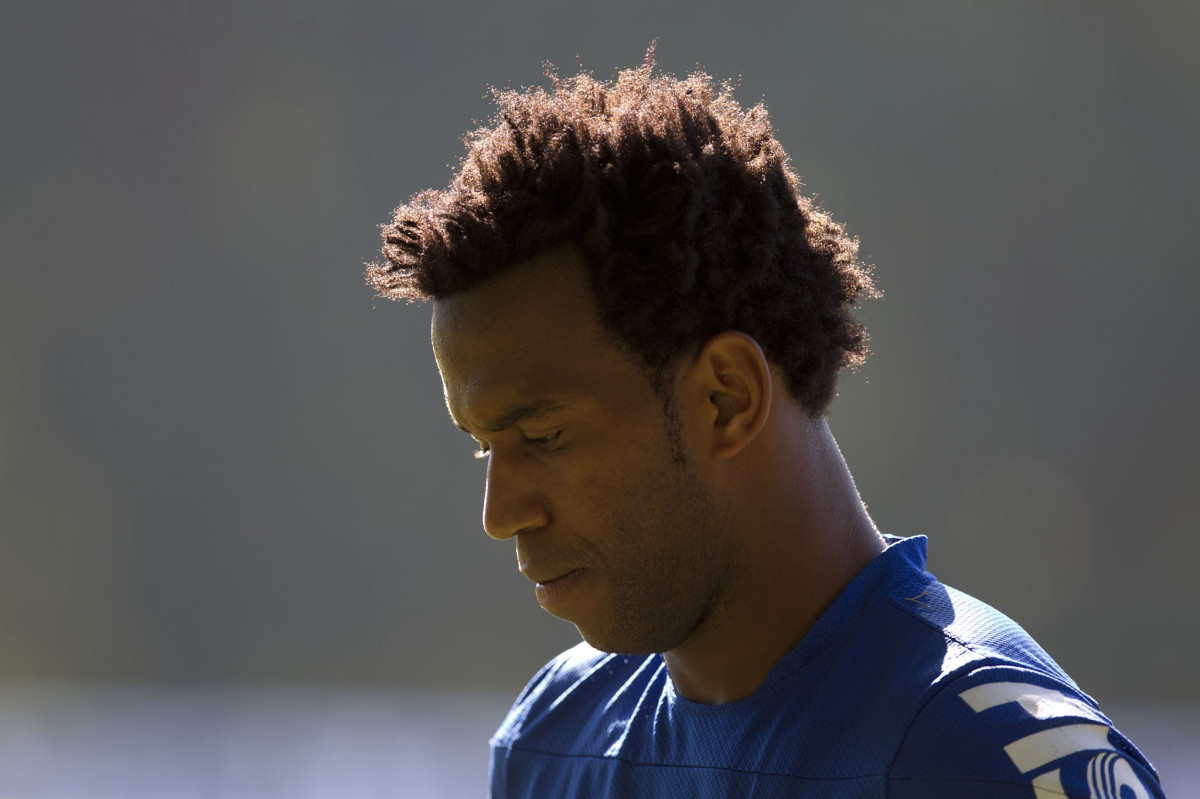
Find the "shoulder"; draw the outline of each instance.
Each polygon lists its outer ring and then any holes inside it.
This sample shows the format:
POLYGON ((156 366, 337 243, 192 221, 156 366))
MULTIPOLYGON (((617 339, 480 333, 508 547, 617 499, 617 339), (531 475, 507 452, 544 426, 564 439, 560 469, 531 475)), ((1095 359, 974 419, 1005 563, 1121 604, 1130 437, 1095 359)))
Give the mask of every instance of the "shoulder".
POLYGON ((891 611, 881 619, 877 641, 894 653, 904 653, 903 638, 912 644, 899 659, 899 682, 908 682, 914 702, 901 731, 888 773, 889 797, 936 797, 943 796, 1004 797, 1033 795, 1039 799, 1063 796, 1135 799, 1163 796, 1153 767, 1060 667, 1019 625, 987 604, 943 584, 927 572, 919 572, 898 584, 887 594, 891 611), (906 661, 921 657, 923 665, 906 661))
POLYGON ((996 664, 967 671, 944 683, 912 720, 889 770, 890 797, 960 796, 991 797, 1027 796, 1031 787, 1038 799, 1063 796, 1108 799, 1149 799, 1163 796, 1153 767, 1086 695, 1070 684, 1036 669, 996 664))
POLYGON ((1008 664, 1031 668, 1063 682, 1078 690, 1073 681, 1035 640, 1017 623, 990 605, 940 582, 928 572, 919 572, 900 584, 888 595, 892 608, 912 618, 925 633, 944 647, 943 673, 948 675, 985 664, 1008 664))
POLYGON ((922 691, 924 678, 935 684, 959 672, 986 664, 1005 663, 1029 667, 1070 683, 1070 678, 1019 625, 987 604, 942 583, 926 570, 926 539, 922 536, 905 539, 889 538, 889 547, 870 564, 832 606, 825 636, 837 649, 855 656, 869 655, 884 670, 893 674, 896 669, 917 669, 919 678, 912 687, 922 691))

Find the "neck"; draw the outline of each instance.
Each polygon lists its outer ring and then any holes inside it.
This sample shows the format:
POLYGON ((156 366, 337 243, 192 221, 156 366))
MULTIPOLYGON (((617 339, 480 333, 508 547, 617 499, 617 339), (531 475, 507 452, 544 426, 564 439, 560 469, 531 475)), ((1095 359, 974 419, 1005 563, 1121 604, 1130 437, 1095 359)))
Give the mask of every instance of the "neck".
POLYGON ((735 508, 737 524, 744 535, 741 556, 725 596, 682 645, 663 654, 677 692, 690 700, 711 704, 731 702, 752 695, 781 657, 798 645, 830 603, 885 546, 859 496, 847 466, 824 419, 811 419, 798 407, 781 414, 773 409, 772 422, 755 441, 756 448, 732 477, 732 494, 746 500, 735 508))

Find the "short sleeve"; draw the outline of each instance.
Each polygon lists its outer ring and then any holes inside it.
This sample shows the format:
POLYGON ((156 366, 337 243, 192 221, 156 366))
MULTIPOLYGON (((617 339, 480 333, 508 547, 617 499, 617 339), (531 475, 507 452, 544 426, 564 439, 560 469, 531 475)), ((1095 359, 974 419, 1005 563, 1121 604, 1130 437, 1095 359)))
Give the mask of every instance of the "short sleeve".
POLYGON ((969 796, 979 799, 1057 799, 1064 796, 1082 799, 1165 799, 1154 768, 1085 695, 1038 672, 1012 667, 998 666, 980 669, 950 681, 923 707, 912 723, 889 770, 888 795, 891 799, 934 799, 969 796))

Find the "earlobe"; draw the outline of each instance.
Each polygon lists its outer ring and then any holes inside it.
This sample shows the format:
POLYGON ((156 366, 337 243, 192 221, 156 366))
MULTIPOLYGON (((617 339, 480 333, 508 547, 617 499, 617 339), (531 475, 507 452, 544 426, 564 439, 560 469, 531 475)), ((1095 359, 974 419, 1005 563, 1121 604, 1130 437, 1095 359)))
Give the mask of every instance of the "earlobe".
POLYGON ((708 394, 708 412, 713 456, 720 459, 732 458, 744 449, 762 429, 769 415, 772 396, 772 376, 768 362, 760 346, 751 336, 735 331, 726 331, 715 336, 701 349, 696 363, 708 394))

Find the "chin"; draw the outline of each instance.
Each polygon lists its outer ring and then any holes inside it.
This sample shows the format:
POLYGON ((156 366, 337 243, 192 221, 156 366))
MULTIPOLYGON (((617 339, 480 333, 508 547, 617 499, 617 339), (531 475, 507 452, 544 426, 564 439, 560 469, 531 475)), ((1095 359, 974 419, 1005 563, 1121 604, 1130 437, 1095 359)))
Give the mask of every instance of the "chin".
POLYGON ((649 636, 635 636, 627 634, 623 635, 610 630, 602 631, 580 625, 576 623, 576 627, 584 641, 590 646, 600 651, 614 654, 634 656, 644 656, 667 651, 673 647, 656 645, 657 640, 649 636))

